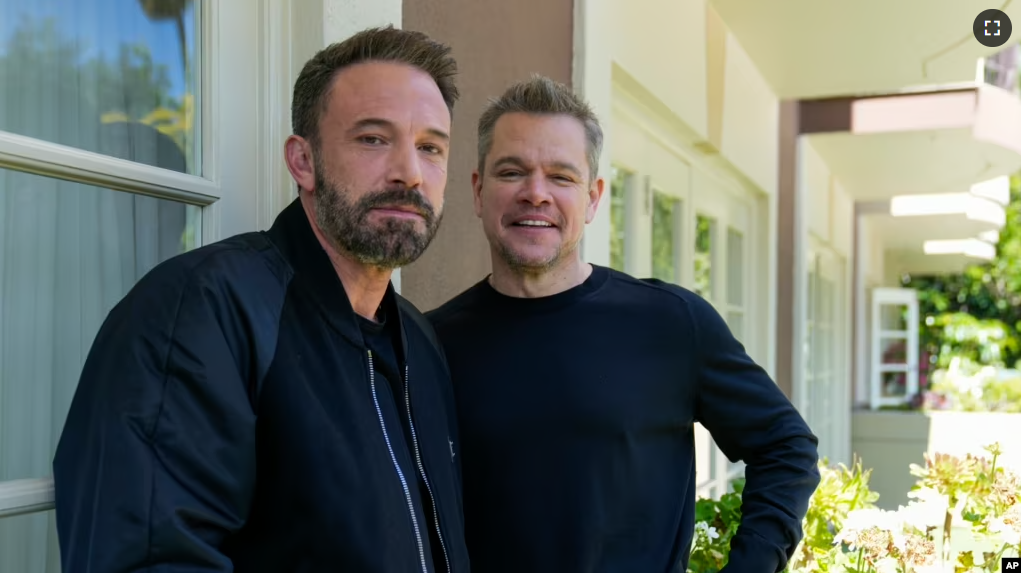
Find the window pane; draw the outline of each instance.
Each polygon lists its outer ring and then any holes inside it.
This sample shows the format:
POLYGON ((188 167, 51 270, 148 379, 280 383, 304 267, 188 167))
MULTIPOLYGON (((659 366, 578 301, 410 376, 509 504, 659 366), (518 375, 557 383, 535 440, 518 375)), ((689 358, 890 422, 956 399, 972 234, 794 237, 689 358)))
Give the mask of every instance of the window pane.
POLYGON ((694 263, 695 271, 695 292, 708 299, 712 299, 712 291, 714 279, 712 268, 712 262, 714 249, 713 240, 715 221, 702 215, 697 215, 696 220, 695 259, 694 263))
POLYGON ((677 271, 675 263, 675 211, 679 200, 655 191, 653 197, 652 241, 653 259, 653 278, 673 283, 678 282, 677 271))
POLYGON ((888 331, 906 331, 908 327, 907 317, 909 308, 906 304, 889 303, 891 304, 883 304, 880 309, 880 329, 888 331))
POLYGON ((833 320, 835 300, 835 283, 831 280, 822 277, 820 288, 820 316, 822 320, 831 325, 833 320))
POLYGON ((818 280, 814 263, 810 263, 807 285, 807 293, 806 324, 804 345, 805 353, 804 357, 806 370, 808 377, 811 378, 815 376, 818 362, 816 354, 818 350, 818 346, 815 340, 817 327, 816 326, 818 319, 816 304, 815 302, 818 298, 818 280))
POLYGON ((729 305, 744 307, 744 261, 743 234, 729 227, 727 234, 727 301, 729 305))
POLYGON ((196 245, 200 208, 158 199, 119 192, 12 171, 0 170, 0 481, 50 476, 52 456, 82 365, 94 337, 110 309, 126 294, 136 281, 158 263, 196 245))
POLYGON ((880 339, 880 360, 882 364, 897 365, 907 365, 907 348, 908 342, 906 338, 894 337, 887 338, 885 337, 880 339))
POLYGON ((610 212, 611 222, 611 243, 610 264, 611 268, 623 272, 625 268, 625 237, 626 205, 625 201, 627 172, 614 167, 612 171, 610 212))
POLYGON ((0 520, 0 572, 37 573, 59 573, 61 570, 54 515, 53 511, 16 516, 0 520))
POLYGON ((185 0, 0 0, 0 130, 186 173, 199 174, 199 59, 197 3, 185 0))
POLYGON ((881 374, 882 393, 882 397, 905 397, 907 392, 906 385, 907 375, 903 372, 886 372, 881 374))

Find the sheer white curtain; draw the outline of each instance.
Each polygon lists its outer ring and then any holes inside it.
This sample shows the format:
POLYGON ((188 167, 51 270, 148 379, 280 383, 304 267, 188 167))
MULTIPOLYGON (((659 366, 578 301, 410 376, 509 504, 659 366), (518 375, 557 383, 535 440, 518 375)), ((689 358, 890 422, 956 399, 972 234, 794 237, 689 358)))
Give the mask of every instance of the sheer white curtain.
MULTIPOLYGON (((0 171, 0 402, 0 481, 49 476, 52 456, 84 359, 106 314, 140 277, 162 260, 179 251, 186 222, 184 205, 10 171, 0 171)), ((59 570, 59 561, 50 513, 0 520, 0 572, 39 573, 59 570)))
MULTIPOLYGON (((145 273, 161 261, 193 246, 191 228, 198 223, 198 208, 23 172, 0 168, 0 481, 50 477, 52 459, 85 357, 107 313, 145 273)), ((0 130, 164 169, 194 174, 197 170, 192 135, 185 61, 174 73, 159 57, 182 59, 183 19, 193 17, 188 1, 86 0, 0 0, 0 130), (145 46, 171 45, 159 55, 145 46), (155 22, 175 13, 177 21, 155 22)), ((0 573, 55 573, 61 569, 52 511, 0 519, 0 573)))
MULTIPOLYGON (((0 236, 4 237, 0 254, 0 464, 0 480, 50 476, 51 457, 84 360, 94 336, 107 312, 145 270, 158 261, 157 251, 143 252, 134 248, 135 229, 150 235, 159 228, 155 200, 7 171, 0 178, 0 236)), ((52 528, 52 512, 0 520, 0 572, 59 572, 59 558, 52 528)))

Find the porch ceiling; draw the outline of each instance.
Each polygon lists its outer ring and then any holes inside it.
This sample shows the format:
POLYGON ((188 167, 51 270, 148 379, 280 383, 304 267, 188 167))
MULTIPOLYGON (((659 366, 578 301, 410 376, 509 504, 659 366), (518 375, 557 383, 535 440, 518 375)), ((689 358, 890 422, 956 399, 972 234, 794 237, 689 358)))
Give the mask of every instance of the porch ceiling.
POLYGON ((919 250, 915 251, 900 251, 892 250, 885 253, 888 270, 900 275, 943 275, 960 273, 970 266, 985 263, 983 259, 960 254, 926 255, 919 250))
POLYGON ((861 0, 851 2, 808 0, 787 0, 780 2, 757 0, 712 0, 712 5, 780 98, 785 99, 822 97, 838 95, 895 92, 911 86, 975 81, 977 59, 992 55, 1003 48, 988 48, 975 41, 971 24, 980 12, 990 8, 1002 9, 1016 25, 1021 25, 1021 1, 999 0, 993 4, 977 0, 861 0))
POLYGON ((813 145, 834 174, 857 201, 883 200, 897 195, 957 192, 978 182, 1013 173, 1021 168, 1021 102, 1016 95, 992 86, 981 86, 973 89, 884 97, 804 102, 802 116, 815 124, 808 128, 813 145))
POLYGON ((1001 226, 987 221, 971 218, 963 213, 954 214, 898 217, 887 214, 867 215, 873 223, 873 229, 878 229, 884 247, 889 250, 917 253, 918 256, 923 256, 923 246, 926 241, 939 240, 964 240, 973 238, 989 231, 998 231, 1001 226))

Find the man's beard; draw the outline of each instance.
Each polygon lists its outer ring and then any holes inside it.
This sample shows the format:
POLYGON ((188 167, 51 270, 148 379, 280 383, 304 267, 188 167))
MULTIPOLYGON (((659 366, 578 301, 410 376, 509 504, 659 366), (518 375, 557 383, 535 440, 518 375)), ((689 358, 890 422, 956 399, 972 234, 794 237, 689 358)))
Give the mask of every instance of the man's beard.
POLYGON ((507 243, 499 240, 494 241, 496 253, 511 270, 522 275, 541 275, 555 269, 570 257, 575 256, 580 245, 580 239, 557 245, 553 252, 544 257, 527 256, 517 251, 507 243))
POLYGON ((496 244, 496 249, 499 256, 511 270, 524 275, 539 275, 547 272, 556 267, 558 263, 562 260, 563 252, 562 246, 558 246, 554 252, 549 256, 541 259, 523 256, 504 243, 498 241, 496 244))
MULTIPOLYGON (((580 236, 576 241, 561 242, 547 255, 542 257, 528 256, 514 249, 509 242, 501 241, 497 235, 492 242, 497 255, 512 271, 524 275, 542 275, 558 267, 566 258, 575 255, 580 244, 580 236)), ((562 229, 565 225, 563 217, 555 213, 545 215, 555 221, 558 229, 562 229)), ((529 213, 521 212, 508 216, 518 218, 529 213)))
POLYGON ((402 186, 390 187, 382 191, 370 193, 355 201, 349 201, 350 192, 326 178, 320 163, 315 163, 315 190, 313 194, 317 224, 327 239, 339 250, 363 264, 380 268, 393 269, 404 266, 418 259, 430 244, 440 225, 442 214, 437 215, 431 205, 415 189, 402 186), (380 207, 399 207, 411 207, 424 217, 425 230, 419 232, 417 220, 386 218, 382 224, 371 223, 368 217, 372 209, 380 207))

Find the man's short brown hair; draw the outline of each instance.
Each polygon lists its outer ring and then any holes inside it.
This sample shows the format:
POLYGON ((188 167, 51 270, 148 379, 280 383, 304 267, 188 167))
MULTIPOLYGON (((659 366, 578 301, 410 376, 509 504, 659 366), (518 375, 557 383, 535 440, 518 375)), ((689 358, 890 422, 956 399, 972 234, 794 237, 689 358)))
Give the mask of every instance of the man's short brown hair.
POLYGON ((419 69, 429 74, 436 83, 451 114, 459 93, 455 83, 457 68, 456 62, 451 55, 451 48, 419 32, 396 29, 392 26, 373 28, 362 31, 341 42, 332 44, 318 52, 305 64, 294 86, 292 104, 292 127, 294 134, 309 140, 317 148, 319 141, 319 122, 327 108, 333 81, 338 72, 349 66, 372 61, 402 63, 419 69))
POLYGON ((574 118, 581 122, 586 133, 587 151, 591 181, 595 181, 598 175, 598 165, 603 143, 603 133, 597 117, 589 105, 568 87, 549 78, 536 74, 528 80, 512 85, 499 98, 492 100, 482 113, 478 125, 478 170, 481 176, 484 172, 485 160, 493 145, 493 132, 498 119, 507 113, 521 113, 541 115, 566 115, 574 118))

